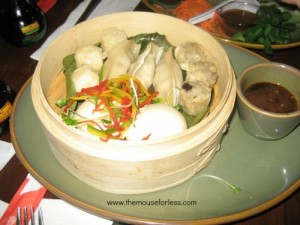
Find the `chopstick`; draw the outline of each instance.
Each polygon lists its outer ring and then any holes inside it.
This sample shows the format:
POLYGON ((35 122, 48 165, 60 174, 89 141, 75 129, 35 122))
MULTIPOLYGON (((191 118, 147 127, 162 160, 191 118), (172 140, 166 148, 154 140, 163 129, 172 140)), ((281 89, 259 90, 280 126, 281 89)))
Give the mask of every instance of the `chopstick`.
POLYGON ((101 1, 102 0, 91 0, 89 4, 88 5, 85 10, 75 24, 77 24, 86 20, 91 13, 95 8, 101 1))

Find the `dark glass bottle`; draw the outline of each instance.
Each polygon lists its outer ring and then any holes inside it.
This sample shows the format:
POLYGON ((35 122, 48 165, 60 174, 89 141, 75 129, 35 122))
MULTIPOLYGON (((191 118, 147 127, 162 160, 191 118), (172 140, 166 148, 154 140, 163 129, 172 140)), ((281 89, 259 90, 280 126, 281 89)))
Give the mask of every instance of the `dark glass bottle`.
POLYGON ((9 132, 9 117, 11 113, 12 109, 13 102, 16 96, 15 92, 5 83, 2 81, 0 81, 0 135, 3 135, 9 132))
POLYGON ((15 46, 19 47, 23 47, 32 45, 36 43, 42 39, 45 35, 47 30, 47 23, 46 18, 44 14, 38 6, 28 0, 0 0, 0 32, 2 37, 9 43, 15 46))

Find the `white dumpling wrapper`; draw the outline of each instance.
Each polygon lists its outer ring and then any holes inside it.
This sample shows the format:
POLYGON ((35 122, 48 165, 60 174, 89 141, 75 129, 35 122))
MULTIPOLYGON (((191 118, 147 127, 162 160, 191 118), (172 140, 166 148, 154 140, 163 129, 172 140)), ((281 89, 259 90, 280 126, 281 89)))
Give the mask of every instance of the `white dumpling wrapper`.
POLYGON ((210 102, 211 98, 211 90, 205 82, 193 81, 191 81, 187 83, 189 84, 191 88, 184 89, 183 87, 180 91, 179 102, 179 104, 183 106, 184 111, 188 113, 190 115, 194 116, 203 111, 206 110, 210 102))
MULTIPOLYGON (((95 119, 100 120, 107 117, 110 114, 108 113, 103 111, 103 112, 98 111, 94 112, 95 107, 95 103, 92 99, 88 99, 79 104, 78 109, 77 107, 76 112, 74 115, 73 119, 82 120, 91 119, 95 119)), ((81 123, 76 126, 76 127, 87 134, 88 135, 90 135, 87 130, 87 126, 85 123, 81 123)), ((97 124, 104 130, 107 129, 100 123, 97 124)), ((95 127, 98 129, 99 129, 99 127, 95 127)))
POLYGON ((105 117, 110 114, 105 112, 95 111, 94 113, 95 106, 95 102, 91 99, 87 100, 86 100, 79 104, 78 109, 77 107, 76 112, 74 115, 74 119, 100 119, 105 117))
POLYGON ((153 83, 155 90, 159 92, 158 97, 160 97, 167 103, 173 106, 177 105, 181 87, 183 82, 183 79, 182 72, 179 66, 173 57, 172 49, 169 49, 165 54, 164 56, 158 64, 156 68, 153 83))
POLYGON ((111 79, 127 73, 130 66, 137 58, 140 50, 141 45, 137 44, 130 40, 125 40, 113 47, 108 53, 108 57, 105 63, 104 64, 104 68, 103 79, 111 79))
POLYGON ((83 89, 81 88, 85 88, 98 85, 99 83, 99 78, 96 72, 88 66, 83 66, 78 68, 77 68, 72 74, 71 78, 75 88, 76 92, 79 92, 83 89))
POLYGON ((171 106, 166 104, 158 103, 160 104, 156 104, 148 105, 140 109, 140 111, 134 123, 129 128, 126 134, 126 139, 130 141, 140 141, 148 137, 150 138, 147 140, 157 140, 169 137, 174 135, 179 134, 187 129, 187 125, 185 119, 181 113, 171 106))
POLYGON ((121 42, 125 40, 127 40, 127 35, 125 31, 117 29, 117 28, 112 27, 105 30, 101 33, 101 48, 106 52, 110 51, 111 47, 112 48, 121 42))
POLYGON ((196 63, 204 59, 205 55, 205 53, 202 46, 199 44, 195 42, 187 42, 185 43, 180 45, 175 48, 174 53, 175 58, 179 65, 182 70, 191 71, 191 70, 190 66, 191 68, 195 62, 196 63))
POLYGON ((89 66, 94 70, 97 72, 99 72, 103 64, 103 60, 107 57, 106 53, 102 51, 102 49, 96 46, 92 45, 88 45, 80 48, 76 50, 75 54, 74 58, 75 57, 76 66, 79 67, 83 66, 84 65, 89 66))
POLYGON ((206 61, 202 62, 199 62, 195 64, 194 63, 194 67, 193 71, 189 72, 187 72, 187 79, 189 82, 194 81, 205 82, 211 88, 213 87, 216 82, 217 78, 217 70, 216 66, 213 63, 206 61))
POLYGON ((143 53, 139 55, 137 60, 133 63, 131 65, 128 74, 132 75, 137 77, 146 88, 149 88, 152 84, 156 66, 158 63, 163 53, 164 49, 163 47, 160 47, 152 43, 148 43, 147 47, 143 53))

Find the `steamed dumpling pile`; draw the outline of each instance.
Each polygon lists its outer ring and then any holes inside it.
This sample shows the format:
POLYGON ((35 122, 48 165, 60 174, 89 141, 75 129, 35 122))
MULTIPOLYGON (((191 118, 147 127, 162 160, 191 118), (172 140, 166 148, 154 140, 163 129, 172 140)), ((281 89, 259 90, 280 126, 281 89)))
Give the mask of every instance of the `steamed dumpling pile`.
POLYGON ((77 68, 73 73, 72 76, 72 80, 74 84, 76 92, 80 92, 82 88, 86 88, 92 86, 98 85, 99 81, 99 77, 98 75, 101 68, 103 64, 104 59, 106 59, 106 53, 102 51, 102 49, 96 46, 90 45, 78 49, 75 53, 75 60, 77 68))
POLYGON ((207 109, 211 99, 211 95, 213 87, 217 79, 217 70, 215 65, 211 62, 205 60, 205 56, 204 51, 200 45, 196 43, 192 42, 188 42, 184 44, 176 47, 174 54, 177 61, 181 69, 186 71, 187 75, 186 79, 183 84, 179 96, 179 102, 183 107, 184 111, 190 115, 194 116, 202 112, 207 109))
MULTIPOLYGON (((115 79, 123 75, 133 76, 138 79, 145 89, 153 89, 156 91, 161 103, 150 104, 151 102, 139 109, 136 118, 132 118, 132 123, 126 132, 122 134, 122 139, 133 140, 156 140, 168 137, 182 132, 188 128, 183 113, 174 108, 180 108, 189 115, 196 116, 208 108, 211 98, 212 90, 217 79, 217 72, 216 67, 213 63, 206 60, 205 52, 200 44, 193 42, 188 42, 175 47, 170 44, 164 36, 156 33, 148 34, 143 34, 128 38, 124 31, 115 28, 111 28, 104 31, 102 34, 99 46, 93 45, 84 46, 80 48, 75 52, 74 57, 76 68, 71 75, 71 79, 74 85, 76 92, 80 92, 84 88, 93 87, 99 85, 102 81, 115 79), (187 74, 184 79, 183 73, 187 74)), ((94 96, 80 104, 75 113, 73 119, 88 119, 100 121, 109 119, 109 113, 104 113, 99 111, 95 111, 97 103, 97 96, 94 96)), ((136 88, 133 84, 131 93, 136 102, 129 102, 128 105, 137 104, 138 98, 136 88)), ((125 107, 119 103, 114 102, 111 107, 125 107)), ((86 132, 87 130, 81 122, 79 128, 86 132)), ((106 128, 100 124, 101 130, 105 131, 106 128)))

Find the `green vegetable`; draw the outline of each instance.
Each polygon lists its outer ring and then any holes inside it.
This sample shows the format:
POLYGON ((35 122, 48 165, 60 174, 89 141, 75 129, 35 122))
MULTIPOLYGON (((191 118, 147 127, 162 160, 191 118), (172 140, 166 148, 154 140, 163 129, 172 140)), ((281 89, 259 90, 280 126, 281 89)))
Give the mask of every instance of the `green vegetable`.
POLYGON ((75 59, 74 54, 72 54, 65 57, 64 58, 62 64, 63 62, 63 71, 66 78, 66 84, 67 92, 66 94, 67 98, 73 97, 76 93, 76 90, 73 82, 71 78, 71 76, 74 71, 77 68, 75 59))
POLYGON ((284 11, 280 10, 276 4, 264 5, 262 4, 260 8, 257 13, 257 18, 254 23, 255 24, 242 32, 237 33, 232 36, 232 40, 251 43, 256 43, 264 45, 264 49, 267 54, 272 55, 273 53, 272 44, 286 44, 292 42, 292 32, 295 31, 297 26, 295 22, 292 21, 293 15, 290 11, 284 11))
POLYGON ((149 43, 152 42, 157 45, 161 47, 164 47, 164 50, 167 51, 171 48, 173 47, 168 41, 165 35, 162 35, 156 32, 157 33, 147 33, 139 34, 135 36, 128 38, 136 43, 141 44, 141 48, 140 52, 143 52, 146 48, 149 43))
POLYGON ((201 177, 206 177, 214 179, 223 183, 231 189, 234 193, 238 193, 241 192, 242 189, 233 184, 232 184, 225 180, 217 176, 213 175, 207 175, 209 174, 200 176, 201 177))
POLYGON ((56 107, 57 105, 60 109, 61 108, 67 104, 68 100, 66 99, 60 99, 56 101, 56 107))
POLYGON ((100 130, 96 128, 95 127, 88 124, 87 125, 87 129, 89 133, 95 136, 104 138, 104 136, 105 138, 107 134, 113 134, 117 132, 117 130, 115 129, 110 128, 105 130, 100 130))
POLYGON ((62 113, 62 118, 64 122, 68 125, 69 125, 73 126, 78 125, 78 121, 73 119, 66 114, 64 113, 62 113))
POLYGON ((72 74, 74 70, 76 70, 77 67, 75 59, 74 54, 70 54, 72 55, 69 55, 65 57, 64 58, 62 63, 63 63, 64 74, 66 75, 70 75, 72 74))
POLYGON ((188 128, 189 128, 199 123, 204 117, 207 113, 209 108, 204 109, 202 112, 201 112, 196 115, 197 116, 192 116, 187 113, 184 110, 182 113, 187 123, 188 128))

